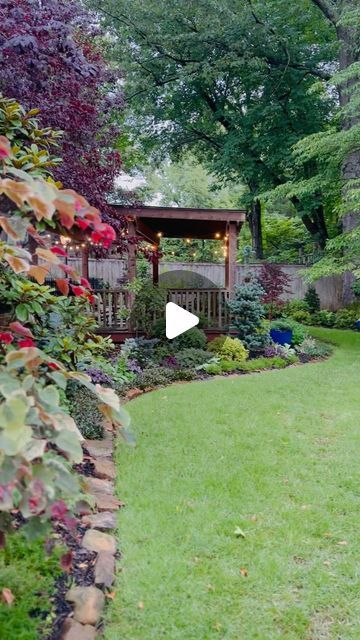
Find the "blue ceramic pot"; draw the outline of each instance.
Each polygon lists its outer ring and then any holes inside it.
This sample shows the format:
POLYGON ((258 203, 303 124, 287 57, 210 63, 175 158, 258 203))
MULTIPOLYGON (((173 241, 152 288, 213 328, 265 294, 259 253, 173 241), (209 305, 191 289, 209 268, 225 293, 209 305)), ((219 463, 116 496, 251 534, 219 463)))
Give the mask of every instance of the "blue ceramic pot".
POLYGON ((270 331, 270 335, 273 341, 278 344, 283 346, 286 344, 290 345, 292 341, 292 336, 293 334, 292 330, 282 331, 284 330, 271 329, 270 331))
POLYGON ((360 331, 360 320, 357 320, 355 324, 358 331, 360 331))

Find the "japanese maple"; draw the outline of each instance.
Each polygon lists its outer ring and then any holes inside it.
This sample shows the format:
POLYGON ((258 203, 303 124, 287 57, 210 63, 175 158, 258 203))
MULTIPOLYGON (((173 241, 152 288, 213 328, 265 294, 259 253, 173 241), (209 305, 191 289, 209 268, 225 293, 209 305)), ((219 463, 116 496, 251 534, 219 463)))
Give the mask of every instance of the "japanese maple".
MULTIPOLYGON (((123 221, 114 217, 107 201, 108 194, 112 191, 114 180, 121 166, 121 159, 117 147, 120 131, 114 116, 124 105, 119 83, 119 74, 109 69, 102 55, 100 43, 102 35, 95 18, 80 2, 67 0, 44 0, 40 3, 29 0, 0 0, 0 92, 21 102, 25 108, 40 108, 42 125, 63 130, 64 134, 60 146, 59 154, 63 160, 54 171, 55 177, 68 187, 80 192, 102 213, 102 221, 111 223, 117 232, 122 229, 123 221)), ((7 154, 7 148, 1 144, 0 154, 7 154)))

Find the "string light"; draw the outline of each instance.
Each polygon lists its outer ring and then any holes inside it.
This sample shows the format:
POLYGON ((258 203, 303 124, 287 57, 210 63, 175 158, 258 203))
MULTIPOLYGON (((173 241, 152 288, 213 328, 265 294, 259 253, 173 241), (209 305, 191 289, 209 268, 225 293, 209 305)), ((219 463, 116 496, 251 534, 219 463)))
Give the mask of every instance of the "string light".
POLYGON ((163 237, 163 233, 162 232, 158 232, 157 235, 157 237, 162 238, 163 237))
POLYGON ((186 239, 186 243, 190 244, 191 240, 192 239, 188 238, 186 239))
POLYGON ((215 238, 218 239, 220 238, 220 233, 215 233, 215 238))

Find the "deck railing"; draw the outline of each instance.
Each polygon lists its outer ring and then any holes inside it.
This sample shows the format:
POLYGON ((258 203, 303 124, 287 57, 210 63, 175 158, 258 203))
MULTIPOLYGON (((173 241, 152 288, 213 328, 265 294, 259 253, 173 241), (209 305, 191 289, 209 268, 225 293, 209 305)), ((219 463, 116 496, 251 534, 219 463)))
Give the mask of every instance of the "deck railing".
POLYGON ((168 289, 168 301, 171 301, 190 312, 202 317, 204 322, 205 328, 209 328, 224 329, 229 323, 229 312, 226 304, 229 297, 229 292, 225 289, 214 289, 168 289))
MULTIPOLYGON (((171 301, 190 312, 202 317, 205 328, 218 329, 225 329, 229 324, 230 319, 227 304, 229 297, 229 291, 225 289, 211 288, 213 289, 167 289, 167 302, 171 301)), ((96 302, 94 308, 94 314, 101 331, 108 330, 112 332, 129 330, 130 328, 129 315, 131 295, 126 289, 102 289, 93 291, 96 295, 96 302)))
POLYGON ((101 331, 107 330, 111 330, 112 332, 129 330, 129 322, 128 318, 129 312, 129 303, 130 297, 128 291, 123 289, 102 289, 94 291, 95 296, 94 315, 101 331))

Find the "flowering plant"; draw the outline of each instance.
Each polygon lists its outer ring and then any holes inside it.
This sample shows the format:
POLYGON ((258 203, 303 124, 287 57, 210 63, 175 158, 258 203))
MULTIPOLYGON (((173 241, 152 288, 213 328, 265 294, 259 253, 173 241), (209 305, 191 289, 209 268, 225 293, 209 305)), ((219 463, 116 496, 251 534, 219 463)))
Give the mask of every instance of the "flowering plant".
MULTIPOLYGON (((13 509, 18 510, 27 521, 25 529, 29 535, 42 533, 53 517, 69 522, 69 510, 80 494, 80 485, 71 471, 72 464, 82 460, 81 435, 74 421, 61 406, 60 397, 69 380, 77 380, 98 397, 100 408, 104 415, 122 427, 128 424, 127 414, 121 410, 118 398, 113 390, 93 383, 85 373, 68 369, 61 361, 40 347, 32 330, 17 318, 0 336, 0 538, 2 543, 13 509)), ((42 285, 51 265, 57 265, 65 275, 56 281, 61 294, 67 296, 71 288, 75 296, 91 302, 93 296, 88 282, 77 275, 74 269, 61 262, 62 249, 55 246, 47 248, 41 232, 90 235, 107 248, 115 236, 114 230, 102 222, 99 211, 90 206, 88 202, 74 191, 62 189, 40 177, 34 177, 3 162, 3 173, 0 179, 0 201, 3 211, 0 215, 0 226, 12 243, 0 240, 0 264, 5 265, 16 274, 22 274, 25 280, 32 278, 42 285), (42 264, 34 263, 32 255, 22 247, 27 233, 37 242, 35 254, 42 264)), ((0 135, 0 160, 5 161, 12 153, 10 141, 0 135)))

